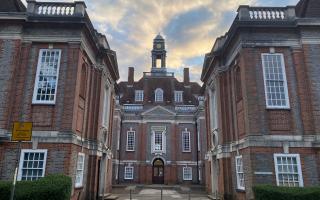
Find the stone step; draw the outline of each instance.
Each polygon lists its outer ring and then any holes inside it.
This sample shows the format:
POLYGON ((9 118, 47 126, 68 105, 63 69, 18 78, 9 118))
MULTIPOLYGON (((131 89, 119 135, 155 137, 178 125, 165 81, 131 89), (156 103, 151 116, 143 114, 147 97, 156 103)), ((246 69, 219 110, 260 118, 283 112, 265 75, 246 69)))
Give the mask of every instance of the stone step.
POLYGON ((110 195, 110 196, 104 198, 104 200, 114 200, 118 199, 118 196, 114 195, 110 195))

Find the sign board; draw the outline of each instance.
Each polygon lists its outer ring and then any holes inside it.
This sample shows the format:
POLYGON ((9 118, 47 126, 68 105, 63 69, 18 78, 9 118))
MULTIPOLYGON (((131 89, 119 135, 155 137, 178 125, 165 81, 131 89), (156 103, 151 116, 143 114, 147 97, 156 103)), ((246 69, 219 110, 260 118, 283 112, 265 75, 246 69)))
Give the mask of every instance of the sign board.
POLYGON ((14 122, 12 134, 12 141, 31 141, 32 137, 32 122, 14 122))

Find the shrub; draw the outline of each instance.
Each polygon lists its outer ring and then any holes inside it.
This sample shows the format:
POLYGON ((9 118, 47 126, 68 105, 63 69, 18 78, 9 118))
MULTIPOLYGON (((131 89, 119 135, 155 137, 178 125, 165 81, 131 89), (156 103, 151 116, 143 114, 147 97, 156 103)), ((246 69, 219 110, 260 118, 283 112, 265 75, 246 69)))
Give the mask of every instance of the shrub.
POLYGON ((258 186, 254 186, 253 189, 254 194, 256 200, 307 200, 319 200, 320 198, 320 187, 282 187, 267 185, 260 185, 258 186))
MULTIPOLYGON (((69 200, 71 195, 72 182, 70 177, 63 175, 50 175, 35 181, 21 181, 17 182, 15 193, 15 200, 69 200)), ((0 199, 3 200, 9 199, 11 190, 11 182, 5 182, 1 181, 0 184, 0 199)))

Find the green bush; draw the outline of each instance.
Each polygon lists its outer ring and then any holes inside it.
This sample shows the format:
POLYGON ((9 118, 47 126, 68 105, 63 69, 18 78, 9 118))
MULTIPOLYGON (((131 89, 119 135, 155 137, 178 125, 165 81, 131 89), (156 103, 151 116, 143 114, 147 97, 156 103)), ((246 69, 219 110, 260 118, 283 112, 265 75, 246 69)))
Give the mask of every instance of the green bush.
MULTIPOLYGON (((50 175, 35 181, 21 181, 17 182, 15 193, 15 200, 69 200, 71 195, 72 182, 70 177, 63 175, 50 175)), ((8 182, 0 181, 0 200, 6 200, 10 198, 10 195, 12 182, 8 182)))
POLYGON ((320 200, 320 187, 282 187, 267 185, 260 185, 258 186, 254 186, 253 189, 254 194, 256 200, 320 200))

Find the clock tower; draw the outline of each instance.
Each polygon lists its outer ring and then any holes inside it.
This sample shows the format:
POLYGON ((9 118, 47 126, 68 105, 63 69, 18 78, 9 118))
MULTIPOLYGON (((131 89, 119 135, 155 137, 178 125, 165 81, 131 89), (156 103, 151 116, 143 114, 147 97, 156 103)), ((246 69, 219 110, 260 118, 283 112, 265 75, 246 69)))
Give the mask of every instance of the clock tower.
POLYGON ((151 51, 152 55, 152 68, 151 72, 166 72, 166 58, 165 41, 164 39, 159 33, 154 40, 153 43, 153 50, 151 51))

